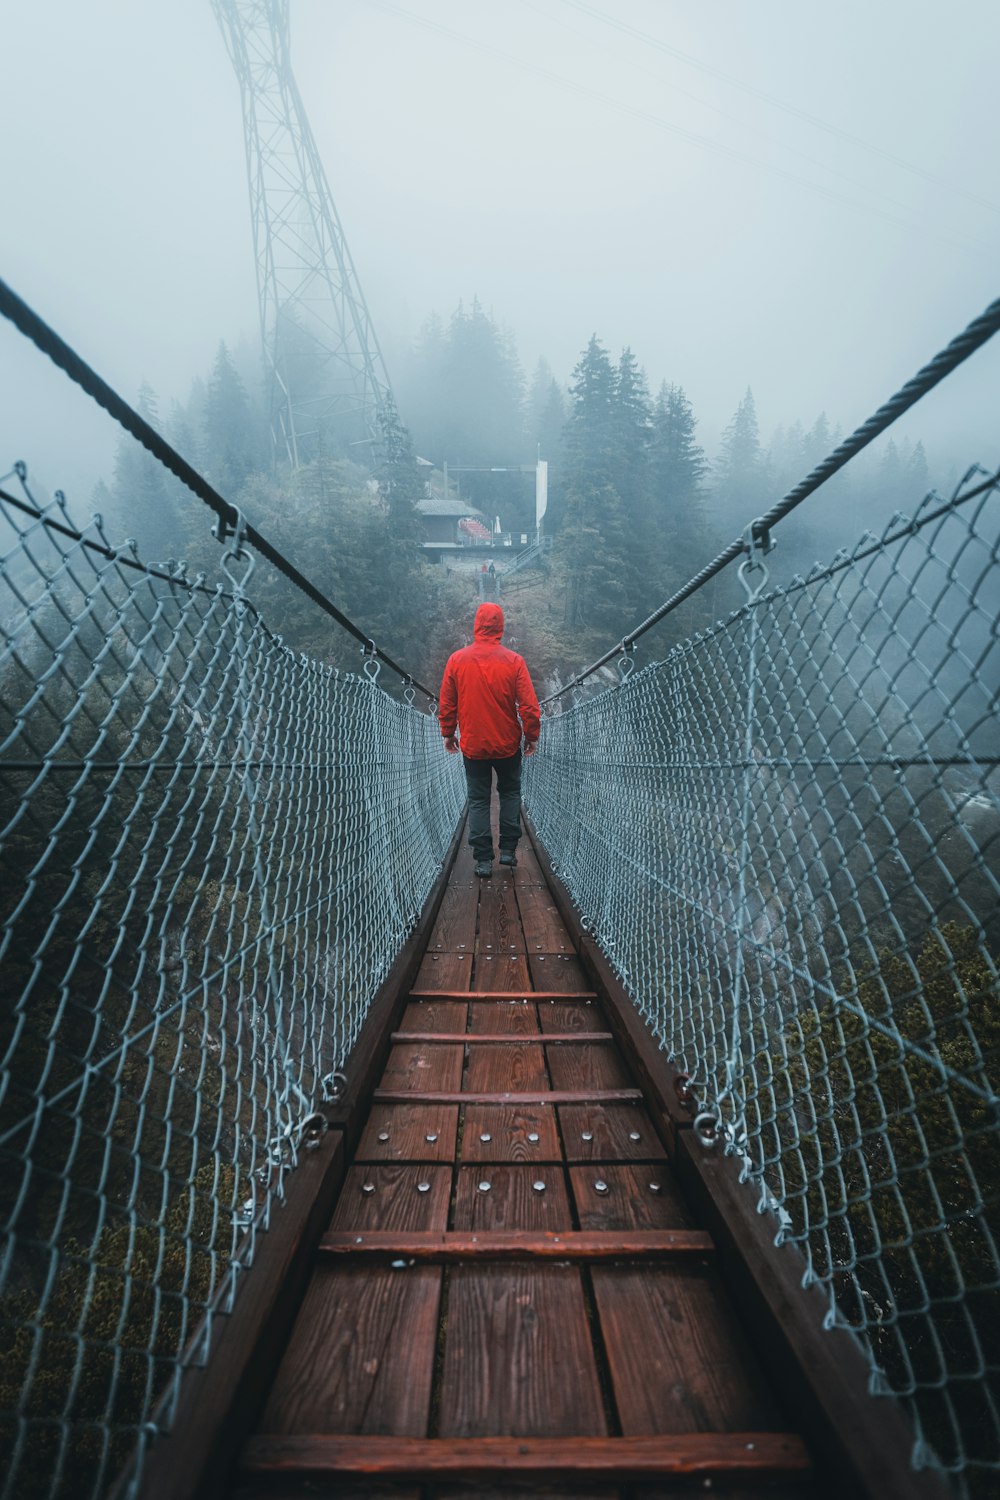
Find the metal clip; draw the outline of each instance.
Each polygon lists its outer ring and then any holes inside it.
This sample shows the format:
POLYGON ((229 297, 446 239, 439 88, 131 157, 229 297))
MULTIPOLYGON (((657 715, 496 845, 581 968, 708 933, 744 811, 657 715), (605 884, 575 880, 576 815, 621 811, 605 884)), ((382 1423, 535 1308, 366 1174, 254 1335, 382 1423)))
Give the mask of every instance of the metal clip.
POLYGON ((710 1111, 703 1111, 695 1117, 692 1127, 694 1133, 700 1144, 707 1149, 711 1149, 715 1147, 718 1141, 720 1132, 718 1118, 710 1111))
POLYGON ((415 690, 413 686, 412 678, 409 675, 403 679, 403 699, 407 706, 412 706, 415 699, 415 690))
POLYGON ((617 665, 622 685, 628 680, 634 669, 634 658, 632 654, 636 649, 634 641, 623 640, 620 645, 620 654, 617 665))

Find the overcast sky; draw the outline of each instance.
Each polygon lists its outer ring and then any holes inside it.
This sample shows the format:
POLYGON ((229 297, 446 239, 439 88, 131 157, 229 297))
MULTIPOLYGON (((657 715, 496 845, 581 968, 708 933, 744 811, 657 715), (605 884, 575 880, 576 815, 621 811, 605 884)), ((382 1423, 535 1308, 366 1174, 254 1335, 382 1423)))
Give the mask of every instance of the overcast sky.
MULTIPOLYGON (((433 309, 445 316, 474 295, 514 329, 527 374, 542 354, 565 379, 593 331, 616 353, 630 343, 655 387, 664 377, 686 386, 710 451, 748 384, 753 386, 765 440, 778 422, 811 422, 820 411, 850 430, 1000 293, 1000 114, 996 102, 1000 4, 983 0, 569 0, 291 0, 294 69, 389 365, 433 309)), ((208 0, 9 0, 0 10, 4 73, 0 159, 0 274, 127 398, 147 379, 165 411, 209 365, 219 340, 258 339, 239 90, 208 0)), ((0 328, 0 473, 22 456, 45 485, 66 485, 83 508, 96 475, 109 469, 115 430, 14 332, 0 328)), ((940 459, 998 461, 1000 336, 908 422, 940 459)))

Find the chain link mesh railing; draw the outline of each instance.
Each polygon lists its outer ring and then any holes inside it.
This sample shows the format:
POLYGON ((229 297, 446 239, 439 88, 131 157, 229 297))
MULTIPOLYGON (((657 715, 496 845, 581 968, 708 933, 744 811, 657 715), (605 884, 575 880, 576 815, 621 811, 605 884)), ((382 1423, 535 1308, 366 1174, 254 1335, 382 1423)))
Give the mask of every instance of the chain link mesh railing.
POLYGON ((442 751, 436 720, 389 696, 371 679, 332 670, 290 651, 266 626, 245 596, 250 554, 229 553, 218 584, 142 564, 131 546, 115 551, 97 521, 79 533, 61 501, 37 504, 23 475, 2 485, 0 559, 0 954, 4 970, 0 1136, 3 1141, 0 1402, 3 1497, 102 1495, 159 1410, 167 1415, 183 1366, 199 1356, 214 1314, 229 1306, 271 1213, 378 988, 429 893, 464 802, 463 778, 442 751))
POLYGON ((669 1057, 695 1080, 703 1140, 720 1135, 780 1219, 778 1238, 796 1242, 830 1295, 830 1321, 853 1330, 872 1358, 872 1387, 908 1397, 917 1423, 916 1463, 942 1465, 967 1495, 995 1494, 1000 1470, 1000 1116, 996 1091, 1000 1078, 1000 741, 996 713, 1000 668, 1000 477, 970 476, 950 502, 929 495, 912 520, 897 516, 883 534, 771 593, 758 556, 743 565, 746 607, 667 655, 614 687, 544 722, 542 754, 527 763, 524 796, 542 839, 579 908, 669 1057))

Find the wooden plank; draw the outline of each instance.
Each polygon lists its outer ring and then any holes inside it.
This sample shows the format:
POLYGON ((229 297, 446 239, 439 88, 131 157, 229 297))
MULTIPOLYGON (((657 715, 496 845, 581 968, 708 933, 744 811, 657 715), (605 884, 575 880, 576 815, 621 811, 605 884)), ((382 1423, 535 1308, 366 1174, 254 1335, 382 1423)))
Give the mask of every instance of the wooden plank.
MULTIPOLYGON (((520 1004, 495 1016, 480 1009, 477 1013, 483 1026, 502 1018, 508 1022, 508 1030, 449 1032, 394 1032, 390 1039, 394 1043, 407 1042, 425 1044, 460 1044, 466 1047, 473 1045, 524 1045, 526 1034, 536 1034, 539 1045, 544 1048, 562 1045, 580 1046, 579 1034, 549 1034, 543 1038, 530 1023, 538 1018, 520 1004), (515 1024, 520 1016, 528 1024, 515 1024)), ((587 1043, 607 1043, 614 1040, 610 1032, 586 1032, 587 1043)))
MULTIPOLYGON (((442 1436, 531 1435, 555 1436, 570 1432, 605 1432, 604 1412, 579 1270, 568 1266, 515 1263, 506 1266, 470 1265, 453 1268, 449 1278, 448 1308, 438 1429, 442 1436)), ((457 1231, 527 1230, 570 1231, 572 1219, 561 1167, 492 1164, 458 1169, 453 1220, 457 1231), (544 1183, 544 1191, 536 1191, 535 1182, 544 1183)))
POLYGON ((558 1113, 566 1160, 570 1162, 648 1160, 666 1160, 666 1153, 645 1110, 637 1106, 589 1105, 563 1106, 558 1113))
POLYGON ((604 1434, 606 1423, 579 1271, 573 1267, 552 1265, 542 1268, 516 1264, 506 1267, 468 1266, 451 1269, 438 1429, 441 1436, 486 1438, 517 1434, 519 1439, 577 1433, 604 1434))
POLYGON ((581 1229, 598 1230, 694 1228, 694 1220, 679 1192, 668 1164, 664 1162, 649 1166, 610 1164, 570 1167, 569 1177, 581 1229))
POLYGON ((498 1044, 471 1047, 467 1058, 463 1087, 466 1092, 492 1093, 505 1091, 520 1093, 549 1089, 549 1077, 544 1050, 539 1043, 504 1041, 498 1044))
POLYGON ((315 1272, 290 1344, 279 1367, 261 1421, 264 1431, 277 1433, 356 1432, 423 1436, 427 1433, 439 1309, 442 1271, 434 1267, 401 1270, 368 1268, 319 1268, 315 1272), (400 1355, 399 1334, 405 1328, 405 1358, 400 1355))
POLYGON ((352 1231, 328 1232, 319 1244, 318 1255, 344 1262, 402 1258, 440 1263, 457 1261, 539 1259, 590 1261, 625 1260, 629 1263, 708 1255, 715 1249, 711 1237, 701 1230, 602 1233, 571 1231, 474 1231, 439 1233, 404 1233, 388 1231, 368 1231, 361 1235, 352 1231))
MULTIPOLYGON (((526 985, 521 992, 508 990, 492 991, 478 989, 471 991, 413 989, 410 993, 411 1000, 463 999, 470 1003, 495 1001, 510 1002, 513 997, 529 1003, 539 1003, 543 1001, 565 999, 565 991, 536 990, 526 985)), ((574 997, 578 1000, 596 999, 596 992, 591 990, 581 992, 574 997)))
MULTIPOLYGON (((306 1436, 294 1438, 265 1433, 249 1441, 240 1464, 244 1473, 269 1474, 312 1473, 322 1477, 355 1476, 478 1480, 512 1478, 540 1481, 592 1477, 627 1482, 655 1479, 672 1475, 706 1477, 765 1476, 771 1473, 800 1474, 810 1470, 810 1459, 804 1444, 795 1434, 746 1432, 615 1438, 580 1435, 548 1440, 526 1434, 512 1438, 484 1436, 468 1440, 416 1440, 306 1436)), ((563 1379, 571 1379, 570 1371, 563 1369, 563 1379)))
POLYGON ((495 879, 482 883, 479 907, 479 924, 476 946, 477 956, 490 953, 496 955, 525 954, 525 942, 518 905, 512 885, 500 880, 495 879))
POLYGON ((454 1230, 474 1232, 500 1230, 518 1230, 555 1233, 573 1230, 573 1220, 562 1167, 558 1164, 541 1167, 507 1163, 493 1163, 459 1167, 457 1172, 453 1221, 454 1230), (544 1182, 544 1191, 535 1191, 535 1182, 544 1182), (483 1192, 482 1185, 487 1183, 490 1189, 483 1192))
POLYGON ((331 1231, 364 1230, 409 1231, 444 1230, 447 1225, 452 1173, 450 1167, 436 1164, 371 1163, 354 1165, 348 1172, 330 1226, 331 1231), (421 1188, 423 1183, 430 1184, 426 1191, 421 1188))
POLYGON ((357 1152, 358 1160, 390 1161, 395 1160, 451 1162, 455 1156, 459 1112, 457 1106, 377 1105, 372 1109, 357 1152))
POLYGON ((553 1049, 548 1060, 553 1087, 581 1092, 621 1088, 632 1084, 632 1079, 616 1047, 608 1044, 596 1045, 589 1038, 576 1045, 566 1045, 553 1049))
POLYGON ((479 951, 476 958, 475 977, 475 989, 490 992, 515 992, 527 995, 532 987, 526 958, 523 953, 510 955, 479 951))
POLYGON ((553 1109, 540 1106, 517 1107, 470 1105, 465 1109, 460 1158, 465 1162, 496 1161, 529 1162, 561 1159, 561 1151, 556 1113, 553 1109))
POLYGON ((469 1024, 470 1033, 496 1033, 539 1034, 537 1003, 527 997, 519 997, 506 1003, 481 1004, 470 1007, 469 1024))
MULTIPOLYGON (((395 1032, 390 1039, 394 1042, 408 1042, 424 1044, 460 1044, 464 1046, 526 1046, 526 1034, 531 1035, 529 1028, 524 1026, 512 1026, 506 1031, 438 1033, 428 1032, 395 1032)), ((579 1037, 575 1035, 548 1035, 543 1038, 539 1033, 533 1032, 540 1048, 564 1045, 579 1046, 579 1037)), ((594 1032, 587 1035, 588 1043, 612 1042, 611 1033, 594 1032)), ((527 1016, 529 1022, 534 1018, 519 1005, 504 1013, 508 1016, 527 1016)), ((484 1023, 492 1021, 494 1016, 480 1009, 478 1013, 484 1023)))
MULTIPOLYGON (((416 1436, 426 1435, 436 1345, 442 1272, 431 1267, 404 1272, 393 1269, 337 1267, 318 1265, 267 1400, 262 1422, 266 1431, 287 1432, 386 1432, 416 1436), (406 1328, 406 1358, 398 1358, 399 1329, 406 1328)), ((447 1225, 452 1173, 448 1165, 354 1165, 347 1175, 330 1228, 336 1232, 388 1231, 393 1233, 443 1231, 447 1225)))
POLYGON ((571 953, 547 954, 528 949, 528 964, 532 980, 536 989, 575 994, 593 992, 592 985, 586 977, 578 958, 571 953))
POLYGON ((385 1091, 423 1093, 456 1091, 461 1085, 464 1062, 464 1048, 460 1046, 430 1046, 410 1043, 398 1044, 392 1046, 378 1095, 385 1098, 385 1091))
POLYGON ((551 999, 538 1004, 539 1021, 543 1032, 565 1032, 588 1033, 602 1029, 602 1016, 599 1008, 593 999, 578 997, 571 1000, 551 999))
POLYGON ((520 884, 515 887, 515 891, 526 948, 529 953, 562 954, 573 954, 574 950, 570 935, 547 886, 520 884))
POLYGON ((413 983, 411 998, 414 990, 453 994, 468 990, 471 986, 473 957, 471 953, 449 953, 427 952, 424 957, 413 983))
POLYGON ((451 885, 445 890, 434 928, 430 935, 427 947, 429 952, 472 952, 475 944, 479 897, 478 887, 467 880, 463 883, 451 885))
POLYGON ((508 1092, 497 1093, 471 1092, 426 1091, 416 1094, 412 1092, 378 1088, 374 1092, 373 1098, 376 1102, 391 1103, 404 1103, 413 1100, 425 1103, 462 1104, 500 1104, 521 1105, 532 1104, 553 1105, 586 1102, 622 1102, 639 1101, 642 1097, 638 1090, 626 1089, 581 1092, 573 1091, 540 1091, 520 1093, 508 1092))
MULTIPOLYGON (((465 1030, 468 1017, 468 1005, 458 1000, 441 1000, 415 1001, 411 1000, 407 1005, 400 1022, 399 1030, 403 1032, 434 1033, 442 1032, 461 1033, 465 1030)), ((390 1040, 397 1039, 394 1032, 390 1040)))
POLYGON ((742 1336, 717 1276, 688 1261, 653 1267, 594 1267, 592 1280, 622 1433, 626 1435, 781 1428, 783 1424, 765 1376, 742 1336))

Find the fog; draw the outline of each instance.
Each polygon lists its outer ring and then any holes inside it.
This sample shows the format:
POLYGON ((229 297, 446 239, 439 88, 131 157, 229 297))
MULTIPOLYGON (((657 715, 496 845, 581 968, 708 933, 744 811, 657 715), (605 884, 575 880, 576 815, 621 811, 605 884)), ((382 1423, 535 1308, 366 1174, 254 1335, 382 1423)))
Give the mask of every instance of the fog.
MULTIPOLYGON (((293 0, 293 66, 391 373, 429 313, 444 315, 474 296, 513 330, 526 374, 543 355, 564 382, 592 332, 615 354, 629 343, 655 388, 663 378, 686 386, 709 457, 748 384, 753 388, 764 443, 777 425, 826 415, 850 431, 1000 292, 1000 124, 995 97, 1000 10, 991 0, 964 0, 945 8, 903 0, 844 0, 835 8, 767 0, 684 5, 672 0, 504 0, 293 0)), ((5 66, 0 274, 128 399, 147 380, 165 412, 209 366, 219 341, 256 343, 257 312, 238 87, 208 0, 139 5, 117 0, 6 6, 1 25, 5 66)), ((111 463, 116 430, 11 328, 0 329, 0 473, 24 457, 40 481, 84 500, 111 463)), ((1000 339, 896 430, 923 439, 936 483, 973 458, 996 463, 1000 339)))

